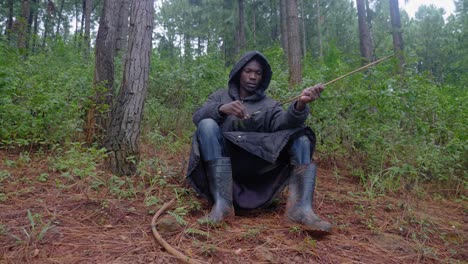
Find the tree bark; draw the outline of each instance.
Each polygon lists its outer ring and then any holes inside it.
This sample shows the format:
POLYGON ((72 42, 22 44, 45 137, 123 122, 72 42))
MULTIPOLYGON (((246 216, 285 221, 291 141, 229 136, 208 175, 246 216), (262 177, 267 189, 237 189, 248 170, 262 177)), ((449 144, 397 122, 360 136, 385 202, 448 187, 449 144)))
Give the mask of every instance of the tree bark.
POLYGON ((256 22, 257 24, 256 18, 257 20, 256 15, 256 2, 257 1, 253 0, 253 6, 252 10, 253 16, 253 26, 252 31, 253 35, 253 39, 254 49, 256 46, 256 33, 257 35, 256 28, 256 22))
POLYGON ((7 4, 8 6, 8 18, 6 24, 5 35, 6 35, 8 40, 11 40, 11 34, 13 27, 13 20, 14 4, 14 0, 8 0, 7 4))
POLYGON ((95 93, 92 106, 88 109, 86 125, 86 143, 91 144, 95 138, 101 139, 108 127, 110 118, 110 113, 108 109, 112 109, 113 104, 114 84, 114 62, 116 39, 116 28, 120 3, 124 0, 104 0, 103 9, 100 20, 95 49, 95 65, 94 78, 93 82, 95 93))
POLYGON ((84 3, 85 3, 84 10, 84 15, 85 31, 84 35, 85 49, 85 55, 88 56, 89 56, 90 50, 90 34, 91 20, 91 16, 92 10, 93 0, 85 0, 84 3))
POLYGON ((278 39, 278 14, 278 8, 277 1, 275 0, 270 0, 270 15, 272 27, 271 34, 271 38, 272 42, 276 42, 278 39))
POLYGON ((287 18, 288 44, 288 54, 289 76, 289 83, 290 89, 302 82, 302 75, 301 52, 299 30, 297 0, 288 0, 286 7, 287 18))
POLYGON ((374 57, 373 52, 371 33, 368 26, 366 9, 364 0, 356 0, 357 11, 358 17, 359 35, 360 43, 360 51, 362 59, 362 64, 366 64, 372 61, 374 57))
POLYGON ((30 4, 29 0, 23 0, 22 3, 21 15, 18 21, 18 48, 21 54, 26 55, 27 53, 27 45, 29 36, 28 23, 30 11, 30 4))
POLYGON ((39 0, 33 0, 33 10, 32 19, 33 27, 32 25, 33 30, 32 45, 32 51, 33 55, 36 51, 37 47, 38 30, 39 24, 38 18, 39 16, 39 0))
POLYGON ((321 0, 316 0, 317 10, 317 29, 318 35, 319 53, 319 60, 321 61, 323 58, 323 49, 322 34, 321 20, 320 1, 321 0))
POLYGON ((286 4, 286 0, 280 0, 280 15, 281 35, 281 42, 284 53, 285 53, 285 57, 287 58, 288 48, 288 36, 287 23, 286 4))
POLYGON ((153 0, 132 0, 130 20, 129 37, 129 44, 124 66, 123 80, 116 103, 113 107, 109 129, 107 130, 106 147, 109 152, 108 161, 109 166, 112 172, 117 175, 133 175, 136 171, 139 158, 139 138, 145 97, 146 97, 152 46, 152 39, 154 12, 153 0))
POLYGON ((244 49, 245 49, 246 44, 245 29, 245 23, 244 12, 245 14, 244 7, 244 0, 238 0, 238 25, 237 36, 236 41, 237 39, 236 51, 236 53, 238 56, 240 52, 244 49))
POLYGON ((301 24, 302 48, 302 57, 304 58, 306 57, 307 49, 307 42, 306 44, 307 37, 305 23, 305 7, 304 2, 305 1, 301 0, 301 24))
POLYGON ((130 0, 121 0, 118 9, 118 16, 116 30, 116 41, 115 48, 116 54, 122 53, 126 51, 127 50, 128 42, 129 13, 130 9, 130 0))
POLYGON ((62 20, 62 16, 64 5, 64 0, 61 1, 61 2, 59 11, 57 17, 58 18, 56 32, 55 36, 55 40, 57 40, 58 37, 60 32, 60 27, 62 20))
MULTIPOLYGON (((225 66, 228 67, 232 65, 235 61, 236 53, 236 43, 237 42, 233 41, 232 33, 231 29, 235 27, 231 21, 227 20, 226 19, 224 28, 225 28, 222 33, 222 49, 224 54, 224 58, 225 66)), ((233 1, 231 0, 224 0, 223 3, 223 13, 227 16, 234 12, 233 9, 233 1)))
POLYGON ((42 47, 45 47, 49 33, 53 31, 53 26, 51 22, 53 14, 55 14, 55 6, 53 2, 49 0, 47 2, 46 15, 44 23, 44 30, 42 43, 42 47))
POLYGON ((398 0, 389 0, 390 9, 390 13, 392 29, 393 43, 394 52, 399 62, 399 69, 400 73, 403 73, 404 69, 405 62, 403 54, 403 40, 401 30, 401 24, 398 0))

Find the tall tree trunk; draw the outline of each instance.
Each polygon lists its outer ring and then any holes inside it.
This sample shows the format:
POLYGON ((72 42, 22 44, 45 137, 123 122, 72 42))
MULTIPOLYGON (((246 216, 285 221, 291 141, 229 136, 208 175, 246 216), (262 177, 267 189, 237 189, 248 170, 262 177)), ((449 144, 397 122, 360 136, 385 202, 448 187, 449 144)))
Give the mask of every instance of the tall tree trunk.
POLYGON ((93 100, 93 105, 88 109, 86 127, 86 142, 91 143, 96 138, 101 139, 108 127, 110 118, 108 109, 112 109, 113 104, 114 84, 114 57, 116 38, 116 27, 118 16, 118 10, 121 0, 104 0, 103 9, 100 19, 95 51, 95 63, 94 80, 93 82, 95 93, 93 100))
POLYGON ((18 21, 18 48, 20 52, 24 55, 28 54, 27 53, 27 45, 29 36, 28 23, 30 11, 30 4, 29 0, 23 0, 22 3, 21 15, 18 21))
POLYGON ((47 1, 46 16, 44 24, 44 29, 43 38, 42 47, 45 47, 48 36, 49 38, 49 33, 53 31, 53 26, 51 23, 52 17, 54 13, 55 15, 55 7, 54 3, 50 0, 47 1))
MULTIPOLYGON (((225 20, 225 25, 222 34, 223 41, 222 42, 222 47, 224 58, 225 66, 230 66, 235 62, 236 52, 236 44, 232 37, 232 28, 235 28, 234 24, 229 20, 225 20)), ((225 16, 229 16, 234 12, 233 9, 233 1, 231 0, 224 0, 223 3, 223 13, 227 15, 225 16)))
POLYGON ((28 40, 26 44, 26 48, 29 52, 30 49, 32 36, 32 29, 34 17, 35 13, 37 10, 36 0, 32 0, 30 1, 30 5, 27 23, 28 32, 28 36, 27 38, 28 40))
POLYGON ((305 9, 304 2, 305 1, 301 0, 301 27, 302 35, 301 33, 302 39, 302 57, 305 57, 306 55, 306 47, 307 49, 306 43, 307 35, 306 37, 305 19, 305 9))
POLYGON ((57 17, 58 18, 56 32, 55 36, 55 40, 57 40, 58 36, 59 36, 61 23, 63 10, 64 6, 64 0, 61 1, 61 2, 59 11, 57 17))
POLYGON ((399 69, 400 73, 403 73, 404 69, 405 62, 403 54, 403 42, 401 30, 401 24, 398 0, 389 0, 390 10, 391 23, 392 25, 393 46, 395 54, 399 61, 399 69))
POLYGON ((286 5, 288 37, 288 54, 289 76, 289 83, 290 89, 302 82, 302 74, 301 53, 298 18, 297 0, 289 0, 286 5))
POLYGON ((122 53, 126 51, 128 43, 128 32, 129 22, 130 0, 121 0, 118 9, 118 14, 116 30, 116 42, 115 46, 116 54, 122 53))
MULTIPOLYGON (((78 46, 81 50, 83 39, 84 41, 84 30, 85 18, 86 0, 82 0, 81 11, 81 15, 79 31, 79 35, 80 37, 78 42, 78 46)), ((78 12, 77 10, 77 14, 78 16, 78 12)))
POLYGON ((139 138, 145 97, 146 97, 152 46, 152 38, 154 14, 153 0, 132 0, 130 20, 129 41, 129 45, 124 65, 124 74, 122 83, 116 103, 113 108, 111 116, 111 122, 107 134, 106 142, 105 146, 110 153, 108 162, 112 172, 117 175, 131 175, 135 173, 139 159, 139 138))
POLYGON ((32 21, 33 25, 32 26, 33 30, 32 37, 32 53, 35 54, 37 48, 38 28, 39 24, 38 20, 39 14, 39 0, 33 0, 33 6, 32 13, 33 11, 32 17, 32 21))
POLYGON ((252 11, 253 15, 253 27, 252 31, 253 35, 253 39, 254 49, 256 46, 256 22, 257 24, 256 19, 256 2, 257 1, 253 0, 253 7, 252 11))
POLYGON ((280 0, 280 15, 281 35, 281 42, 283 50, 285 54, 286 59, 287 58, 288 50, 288 34, 287 21, 286 4, 286 0, 280 0))
POLYGON ((277 16, 278 18, 277 12, 278 14, 278 8, 277 1, 275 0, 271 0, 270 3, 270 20, 272 25, 271 38, 272 42, 276 42, 278 38, 278 21, 277 16))
POLYGON ((318 35, 319 53, 319 60, 322 60, 323 58, 323 47, 322 34, 322 30, 321 23, 322 23, 321 19, 321 15, 320 0, 318 0, 316 1, 317 9, 317 29, 318 35))
POLYGON ((238 0, 238 25, 237 36, 236 41, 237 39, 236 48, 236 53, 238 56, 240 52, 244 49, 245 49, 246 44, 245 29, 245 23, 244 12, 245 14, 244 7, 244 0, 238 0))
POLYGON ((85 17, 84 15, 85 27, 84 39, 85 45, 85 55, 88 56, 89 56, 90 50, 90 36, 91 20, 91 16, 92 10, 93 0, 85 0, 85 17))
POLYGON ((14 0, 8 0, 7 4, 8 6, 8 18, 6 24, 5 35, 6 35, 8 40, 12 39, 11 38, 11 34, 13 27, 13 23, 14 5, 14 0))
POLYGON ((366 9, 365 5, 364 0, 356 0, 357 11, 358 17, 359 35, 360 43, 360 50, 361 56, 363 60, 362 63, 365 64, 373 60, 374 57, 371 37, 371 33, 368 26, 367 19, 366 9))

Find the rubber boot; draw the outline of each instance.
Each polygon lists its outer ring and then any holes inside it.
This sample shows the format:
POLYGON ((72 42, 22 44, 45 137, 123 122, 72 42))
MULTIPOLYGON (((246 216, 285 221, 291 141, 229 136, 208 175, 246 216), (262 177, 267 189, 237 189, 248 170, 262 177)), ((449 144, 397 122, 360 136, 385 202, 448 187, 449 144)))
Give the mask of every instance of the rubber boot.
POLYGON ((305 164, 303 165, 294 165, 289 182, 288 198, 286 208, 286 219, 294 223, 299 224, 306 230, 321 235, 330 234, 332 226, 330 223, 319 218, 313 211, 312 202, 314 194, 316 174, 316 164, 305 164))
POLYGON ((211 194, 214 201, 214 204, 209 214, 199 220, 201 222, 218 223, 229 217, 234 216, 234 209, 232 201, 233 193, 233 187, 232 170, 230 158, 221 158, 207 162, 207 175, 211 194))

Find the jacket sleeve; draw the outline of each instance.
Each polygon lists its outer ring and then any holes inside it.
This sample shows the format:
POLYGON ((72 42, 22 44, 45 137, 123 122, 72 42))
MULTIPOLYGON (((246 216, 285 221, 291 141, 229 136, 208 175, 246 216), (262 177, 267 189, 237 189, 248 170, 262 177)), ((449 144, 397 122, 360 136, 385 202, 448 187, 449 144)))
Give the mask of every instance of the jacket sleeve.
POLYGON ((309 114, 310 110, 308 104, 303 111, 297 111, 295 108, 295 102, 293 102, 285 112, 279 104, 273 109, 272 114, 270 121, 270 132, 274 132, 282 130, 296 128, 302 126, 307 118, 309 114))
POLYGON ((221 114, 219 111, 219 107, 223 104, 221 99, 222 97, 223 90, 218 90, 210 95, 205 103, 201 107, 196 110, 192 117, 192 120, 196 127, 200 121, 207 118, 210 118, 214 120, 219 124, 223 122, 225 120, 226 116, 221 114))

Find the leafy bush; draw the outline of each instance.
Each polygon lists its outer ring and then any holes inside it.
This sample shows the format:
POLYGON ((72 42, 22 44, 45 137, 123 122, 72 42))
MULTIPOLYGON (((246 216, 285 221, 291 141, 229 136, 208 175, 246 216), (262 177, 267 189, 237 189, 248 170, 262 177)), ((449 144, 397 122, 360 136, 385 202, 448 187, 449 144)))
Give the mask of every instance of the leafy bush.
POLYGON ((403 80, 396 76, 391 76, 385 66, 380 66, 368 72, 358 74, 327 88, 321 99, 312 105, 313 113, 308 122, 316 131, 318 138, 318 154, 323 158, 333 160, 347 160, 347 164, 365 184, 371 184, 373 189, 377 191, 395 190, 403 183, 411 183, 430 180, 436 180, 449 183, 465 184, 467 161, 463 157, 467 156, 466 138, 467 100, 467 92, 448 85, 437 85, 428 78, 413 75, 403 80))
POLYGON ((57 143, 76 139, 76 133, 82 129, 84 109, 91 91, 92 68, 85 64, 77 52, 72 48, 60 43, 55 46, 55 50, 49 54, 43 54, 33 55, 24 61, 18 54, 6 47, 0 45, 0 57, 7 58, 0 63, 0 76, 4 76, 0 82, 0 119, 2 123, 0 127, 0 147, 14 146, 50 145, 57 143))

